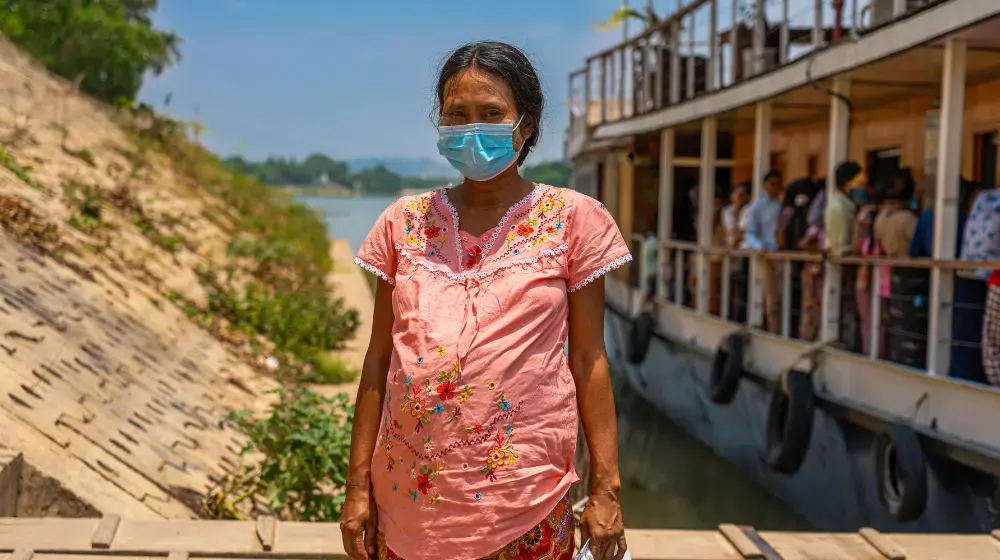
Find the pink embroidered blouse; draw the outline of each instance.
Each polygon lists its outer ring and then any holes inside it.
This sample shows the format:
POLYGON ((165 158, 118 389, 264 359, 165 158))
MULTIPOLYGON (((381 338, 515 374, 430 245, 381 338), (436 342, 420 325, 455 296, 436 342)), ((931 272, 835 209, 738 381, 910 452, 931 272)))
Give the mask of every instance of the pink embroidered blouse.
POLYGON ((459 217, 444 190, 397 200, 383 213, 360 248, 355 262, 395 286, 392 298, 395 319, 392 333, 394 344, 377 447, 372 463, 372 479, 380 529, 393 552, 409 560, 474 559, 486 556, 519 537, 543 520, 578 478, 573 467, 578 421, 575 385, 563 351, 568 332, 568 294, 632 259, 611 214, 596 200, 571 190, 540 185, 509 210, 497 226, 478 238, 460 230, 459 217))

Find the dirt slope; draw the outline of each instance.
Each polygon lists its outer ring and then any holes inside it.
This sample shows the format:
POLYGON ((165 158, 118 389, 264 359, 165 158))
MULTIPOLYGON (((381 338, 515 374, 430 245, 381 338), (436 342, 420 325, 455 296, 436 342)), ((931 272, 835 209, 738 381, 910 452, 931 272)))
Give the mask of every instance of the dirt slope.
MULTIPOLYGON (((0 446, 22 452, 26 463, 58 490, 70 493, 95 510, 139 519, 192 517, 212 479, 236 461, 236 452, 243 442, 239 434, 216 425, 226 410, 263 407, 262 393, 276 384, 238 358, 239 348, 221 342, 189 321, 163 294, 174 292, 193 302, 205 298, 194 272, 195 265, 223 257, 229 236, 223 228, 230 213, 221 202, 173 172, 164 158, 140 154, 106 108, 73 93, 68 83, 54 77, 0 37, 0 446), (99 192, 104 202, 94 204, 93 192, 99 192)), ((25 504, 21 510, 62 515, 58 503, 25 504)), ((32 494, 51 501, 53 492, 41 492, 36 481, 32 494)))

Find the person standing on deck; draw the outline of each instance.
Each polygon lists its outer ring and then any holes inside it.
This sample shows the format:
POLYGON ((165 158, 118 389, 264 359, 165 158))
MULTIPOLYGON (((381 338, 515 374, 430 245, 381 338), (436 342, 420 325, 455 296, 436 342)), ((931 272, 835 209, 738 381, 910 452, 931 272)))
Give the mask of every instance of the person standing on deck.
MULTIPOLYGON (((802 313, 799 325, 799 338, 806 341, 814 341, 817 335, 821 315, 823 266, 821 262, 806 262, 802 270, 802 313)), ((798 249, 805 252, 814 253, 821 253, 825 248, 824 225, 824 213, 826 202, 825 179, 821 179, 816 183, 817 192, 809 206, 806 218, 807 228, 805 235, 798 241, 798 249)))
MULTIPOLYGON (((783 195, 783 207, 778 227, 778 243, 781 250, 790 251, 798 251, 800 242, 805 238, 809 230, 808 213, 810 206, 818 191, 816 183, 810 177, 804 177, 794 181, 785 188, 783 195)), ((806 263, 795 260, 789 262, 791 269, 791 301, 784 304, 791 306, 790 315, 790 332, 792 336, 798 336, 805 312, 804 303, 812 303, 804 301, 803 292, 803 271, 806 263)))
MULTIPOLYGON (((826 253, 830 256, 838 257, 850 253, 856 224, 857 206, 851 196, 853 191, 861 186, 865 181, 860 165, 853 161, 839 163, 834 173, 834 188, 827 200, 824 215, 824 233, 826 253)), ((864 316, 853 298, 845 297, 844 317, 840 324, 848 331, 842 338, 853 351, 862 347, 862 333, 857 332, 858 323, 864 316)), ((844 284, 848 286, 854 284, 859 274, 855 267, 843 266, 844 284)))
POLYGON ((730 203, 723 208, 721 214, 721 219, 725 234, 726 247, 732 249, 739 248, 743 240, 744 233, 747 226, 750 192, 750 186, 744 183, 740 183, 733 186, 730 196, 730 203))
POLYGON ((850 191, 858 186, 855 181, 861 176, 861 166, 852 160, 839 164, 835 171, 835 188, 827 203, 824 217, 826 249, 827 253, 832 256, 842 256, 850 252, 857 208, 851 197, 850 191))
MULTIPOLYGON (((891 259, 907 259, 912 238, 919 218, 911 208, 915 185, 908 168, 903 168, 895 179, 875 220, 874 227, 874 235, 877 246, 878 254, 891 259)), ((893 273, 901 277, 912 273, 904 267, 894 272, 892 266, 882 266, 880 273, 880 285, 871 287, 878 290, 881 303, 879 307, 881 311, 879 327, 879 356, 886 356, 889 330, 892 326, 889 310, 893 273)))
MULTIPOLYGON (((764 177, 763 191, 758 199, 753 202, 748 210, 746 230, 744 234, 743 248, 756 251, 769 252, 778 250, 777 236, 778 222, 782 208, 782 181, 780 173, 776 170, 770 170, 764 177)), ((765 321, 767 330, 773 333, 781 332, 781 275, 776 271, 775 263, 762 258, 762 272, 764 288, 765 321)))
POLYGON ((578 478, 574 466, 578 423, 582 423, 590 455, 590 497, 582 516, 580 531, 598 560, 621 559, 626 549, 620 502, 616 415, 604 344, 604 275, 632 258, 613 218, 602 203, 577 192, 522 179, 518 169, 540 137, 544 96, 538 75, 521 49, 500 42, 478 42, 459 47, 445 60, 437 84, 439 151, 466 179, 457 187, 399 199, 382 214, 363 243, 354 262, 378 276, 371 336, 358 391, 341 528, 346 553, 354 560, 405 558, 411 560, 525 558, 571 559, 574 547, 573 514, 567 491, 578 478))
MULTIPOLYGON (((744 234, 747 224, 750 196, 750 185, 746 183, 738 183, 733 186, 730 193, 730 203, 724 207, 721 213, 721 220, 727 249, 739 249, 742 245, 744 234)), ((731 290, 729 318, 737 323, 744 323, 746 319, 745 312, 747 288, 748 263, 747 259, 735 257, 728 257, 731 262, 731 290)))
MULTIPOLYGON (((980 367, 986 367, 983 357, 987 351, 985 340, 982 336, 986 329, 980 322, 984 320, 982 316, 983 295, 981 289, 982 282, 978 279, 965 277, 957 271, 954 280, 954 305, 952 313, 952 343, 949 368, 949 376, 962 372, 972 372, 974 377, 978 376, 976 372, 980 367), (982 351, 974 347, 982 340, 983 344, 982 351)), ((914 258, 931 258, 933 254, 934 222, 935 218, 935 187, 933 181, 925 180, 923 205, 924 209, 919 218, 909 248, 909 257, 914 258)), ((956 258, 961 256, 966 224, 973 203, 979 192, 979 184, 960 177, 959 182, 959 201, 956 243, 956 258)), ((987 379, 993 384, 994 380, 987 375, 987 379)))
MULTIPOLYGON (((967 261, 1000 262, 1000 190, 993 185, 982 185, 982 189, 975 198, 965 226, 960 259, 967 261)), ((962 329, 973 329, 980 326, 978 321, 984 321, 983 314, 975 313, 975 306, 985 304, 987 297, 987 282, 993 271, 992 269, 956 270, 956 290, 960 285, 964 292, 960 301, 957 295, 955 314, 961 312, 968 323, 962 329)), ((953 367, 949 373, 950 376, 983 383, 988 382, 981 362, 953 367)), ((953 339, 957 338, 956 333, 952 333, 953 339)), ((958 335, 968 334, 967 330, 958 335)), ((984 345, 990 342, 983 340, 984 345)), ((952 353, 956 349, 953 344, 952 353)))
MULTIPOLYGON (((981 344, 981 357, 984 376, 987 382, 993 386, 1000 386, 1000 270, 993 270, 987 281, 987 297, 982 329, 981 344)), ((953 359, 952 366, 954 372, 955 364, 953 359)))

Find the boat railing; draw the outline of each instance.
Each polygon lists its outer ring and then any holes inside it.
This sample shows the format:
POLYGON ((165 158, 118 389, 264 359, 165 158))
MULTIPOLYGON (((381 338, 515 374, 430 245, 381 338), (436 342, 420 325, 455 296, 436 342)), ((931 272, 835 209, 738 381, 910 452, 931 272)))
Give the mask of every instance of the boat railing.
POLYGON ((751 80, 845 39, 857 37, 946 0, 843 0, 840 10, 835 10, 827 0, 754 0, 747 6, 736 0, 678 0, 676 10, 667 17, 647 24, 638 34, 588 57, 584 66, 569 75, 570 137, 585 138, 597 126, 659 110, 751 80))
POLYGON ((933 344, 948 344, 952 362, 967 367, 980 367, 980 337, 965 333, 981 327, 985 306, 985 282, 975 273, 998 268, 998 263, 924 258, 896 258, 828 255, 816 252, 792 251, 765 252, 731 249, 678 240, 656 241, 655 260, 646 256, 650 239, 635 234, 630 240, 635 258, 628 274, 630 286, 643 292, 647 301, 715 318, 787 339, 811 343, 821 338, 825 289, 838 291, 836 346, 841 350, 921 370, 928 370, 933 344), (946 301, 952 310, 951 324, 937 330, 937 337, 930 332, 930 309, 946 301), (932 295, 932 271, 954 275, 951 291, 932 295), (825 286, 822 279, 829 274, 840 282, 825 286))

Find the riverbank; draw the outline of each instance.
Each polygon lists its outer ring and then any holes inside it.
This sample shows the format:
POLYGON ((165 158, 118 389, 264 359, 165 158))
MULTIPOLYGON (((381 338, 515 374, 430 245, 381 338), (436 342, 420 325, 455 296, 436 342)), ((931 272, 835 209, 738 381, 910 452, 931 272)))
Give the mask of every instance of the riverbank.
MULTIPOLYGON (((359 311, 357 327, 354 335, 335 354, 344 364, 360 373, 371 335, 371 323, 374 306, 374 295, 363 270, 353 263, 355 251, 346 239, 332 239, 330 252, 334 270, 327 276, 327 281, 334 291, 348 302, 351 307, 359 311)), ((347 393, 353 403, 357 393, 360 376, 356 379, 333 385, 311 385, 310 388, 321 395, 330 396, 340 393, 347 393)))
MULTIPOLYGON (((246 435, 219 422, 234 410, 264 411, 273 401, 277 375, 294 383, 296 376, 325 364, 320 357, 354 332, 353 311, 331 293, 330 286, 365 297, 364 279, 346 257, 351 249, 327 242, 324 224, 312 213, 275 195, 264 185, 226 171, 214 156, 187 139, 185 125, 148 112, 119 110, 88 99, 0 37, 0 85, 6 100, 0 107, 0 343, 0 515, 86 517, 115 514, 134 519, 179 519, 212 516, 205 500, 220 479, 240 464, 246 435), (339 264, 329 274, 331 258, 339 264)), ((347 348, 342 359, 360 365, 363 348, 347 348)), ((370 298, 358 305, 370 309, 370 298)))

